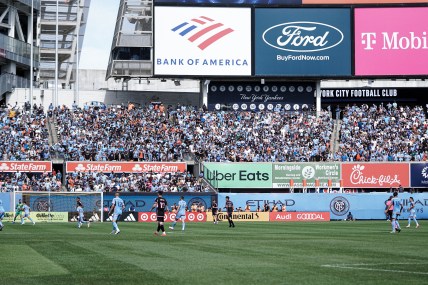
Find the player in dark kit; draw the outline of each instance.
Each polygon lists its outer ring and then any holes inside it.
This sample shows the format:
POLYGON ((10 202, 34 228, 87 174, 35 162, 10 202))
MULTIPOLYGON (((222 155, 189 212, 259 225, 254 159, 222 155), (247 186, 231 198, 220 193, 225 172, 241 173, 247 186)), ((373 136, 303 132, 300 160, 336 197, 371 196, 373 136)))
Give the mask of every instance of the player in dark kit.
POLYGON ((235 227, 234 223, 232 219, 233 210, 234 210, 233 202, 231 201, 230 200, 229 196, 226 196, 226 202, 225 206, 227 213, 227 215, 229 223, 229 227, 235 227))
POLYGON ((165 211, 168 211, 167 203, 166 199, 162 197, 163 193, 164 192, 160 191, 158 193, 158 198, 155 199, 155 202, 152 207, 150 211, 152 211, 155 207, 156 209, 158 226, 156 232, 154 232, 154 235, 158 235, 158 231, 162 230, 162 236, 166 236, 166 233, 164 227, 164 221, 165 211))
POLYGON ((218 205, 215 199, 214 201, 213 199, 212 204, 212 212, 213 222, 214 224, 218 224, 218 205))

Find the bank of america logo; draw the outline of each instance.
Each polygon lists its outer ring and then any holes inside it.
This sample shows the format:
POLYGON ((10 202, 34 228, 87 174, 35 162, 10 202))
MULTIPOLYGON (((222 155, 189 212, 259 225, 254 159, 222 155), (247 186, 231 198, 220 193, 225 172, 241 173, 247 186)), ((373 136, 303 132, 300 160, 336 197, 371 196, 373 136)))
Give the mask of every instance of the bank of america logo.
POLYGON ((224 27, 224 24, 205 16, 200 16, 200 17, 191 19, 190 21, 184 22, 171 29, 173 32, 177 32, 181 36, 188 39, 191 43, 196 43, 201 50, 205 49, 215 42, 227 35, 233 32, 234 30, 230 28, 224 27))

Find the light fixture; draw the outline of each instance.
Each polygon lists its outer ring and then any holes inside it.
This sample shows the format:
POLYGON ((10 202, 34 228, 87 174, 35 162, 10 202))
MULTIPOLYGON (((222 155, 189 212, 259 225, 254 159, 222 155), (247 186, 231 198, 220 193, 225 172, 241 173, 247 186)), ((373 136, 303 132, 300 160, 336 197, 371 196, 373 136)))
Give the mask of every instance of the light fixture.
POLYGON ((263 77, 261 80, 261 84, 265 84, 265 79, 263 77))
POLYGON ((161 82, 167 82, 167 80, 163 78, 162 80, 161 78, 161 82))

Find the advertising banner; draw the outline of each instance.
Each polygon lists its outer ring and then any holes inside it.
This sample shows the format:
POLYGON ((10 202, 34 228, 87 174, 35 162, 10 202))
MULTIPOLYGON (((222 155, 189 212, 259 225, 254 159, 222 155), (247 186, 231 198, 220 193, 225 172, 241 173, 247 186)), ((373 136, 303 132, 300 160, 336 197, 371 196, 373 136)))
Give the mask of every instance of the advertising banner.
POLYGON ((260 4, 266 5, 270 4, 295 5, 301 5, 303 0, 154 0, 155 4, 180 4, 180 3, 188 5, 190 4, 194 5, 203 4, 217 5, 234 4, 234 5, 239 4, 247 5, 260 4))
POLYGON ((75 172, 97 172, 112 173, 110 172, 119 173, 132 173, 153 172, 157 173, 172 172, 184 172, 187 170, 187 166, 185 162, 104 162, 82 161, 77 162, 66 162, 66 173, 75 172))
MULTIPOLYGON (((264 222, 269 221, 269 213, 267 212, 234 212, 233 211, 232 218, 236 223, 236 221, 247 222, 258 222, 262 221, 264 222)), ((217 216, 219 221, 226 221, 228 220, 226 212, 219 212, 217 216)), ((207 212, 207 222, 211 222, 213 221, 213 217, 211 212, 207 212)))
POLYGON ((269 219, 272 223, 274 221, 277 222, 325 222, 330 221, 330 212, 270 212, 269 215, 269 219))
POLYGON ((410 186, 409 167, 409 163, 342 163, 342 173, 343 187, 358 188, 386 188, 391 187, 395 188, 401 186, 405 188, 410 186))
MULTIPOLYGON (((119 220, 121 222, 137 222, 138 220, 138 212, 124 212, 122 213, 124 214, 120 215, 119 220)), ((106 222, 111 222, 113 218, 113 216, 112 215, 108 216, 109 212, 104 212, 104 216, 103 214, 104 220, 106 222)))
MULTIPOLYGON (((8 222, 13 222, 13 220, 15 212, 8 212, 6 211, 5 213, 2 221, 3 223, 8 222)), ((18 219, 17 217, 18 222, 21 222, 18 219)))
POLYGON ((255 10, 255 74, 261 76, 267 75, 279 76, 351 76, 351 51, 350 8, 286 8, 282 9, 276 8, 260 8, 255 10))
MULTIPOLYGON (((407 3, 427 3, 427 0, 302 0, 302 4, 371 4, 375 5, 382 4, 389 4, 396 3, 400 4, 407 3)), ((158 1, 160 0, 155 0, 158 1)))
MULTIPOLYGON (((288 214, 294 212, 329 212, 331 220, 344 220, 349 212, 352 212, 355 219, 385 219, 385 202, 393 193, 361 193, 357 194, 307 193, 255 193, 218 193, 218 200, 219 207, 225 206, 225 196, 229 196, 235 207, 244 207, 248 204, 253 212, 259 207, 262 208, 265 203, 269 205, 271 209, 276 206, 280 209, 282 205, 286 205, 287 212, 278 212, 276 213, 288 214)), ((406 220, 409 215, 409 198, 413 197, 416 204, 416 214, 419 219, 428 219, 428 193, 399 193, 398 197, 400 198, 403 204, 404 208, 401 218, 406 220)))
MULTIPOLYGON (((0 191, 0 200, 5 211, 5 212, 12 211, 15 209, 15 205, 13 205, 13 192, 9 192, 1 193, 0 191)), ((17 202, 19 201, 17 200, 22 198, 22 195, 16 195, 20 197, 15 198, 17 199, 16 203, 17 202)))
POLYGON ((218 188, 272 188, 272 163, 204 163, 204 176, 211 184, 218 188))
POLYGON ((31 218, 32 218, 34 222, 68 222, 68 212, 31 212, 31 218))
POLYGON ((422 188, 428 187, 428 163, 413 163, 410 165, 411 175, 411 187, 424 187, 422 188))
POLYGON ((155 58, 154 67, 156 75, 204 76, 211 75, 232 76, 236 75, 243 76, 251 76, 251 8, 186 7, 167 7, 155 6, 155 37, 154 54, 155 58))
POLYGON ((314 104, 314 97, 315 83, 295 82, 288 83, 280 82, 265 82, 263 85, 258 82, 221 82, 211 81, 208 91, 208 110, 240 110, 244 111, 249 110, 272 110, 276 109, 295 110, 299 110, 311 108, 314 104))
MULTIPOLYGON (((196 212, 186 212, 186 217, 185 221, 188 222, 206 222, 207 220, 207 214, 204 212, 200 213, 196 212)), ((139 212, 138 215, 138 222, 156 222, 157 218, 156 213, 152 212, 139 212)), ((167 212, 164 218, 165 222, 171 222, 175 221, 175 213, 167 212)))
POLYGON ((428 74, 428 47, 427 38, 428 16, 428 7, 406 7, 402 8, 355 8, 355 75, 424 75, 428 74))
POLYGON ((37 173, 52 172, 52 162, 50 161, 0 161, 0 172, 18 172, 37 173))
MULTIPOLYGON (((184 196, 184 200, 185 200, 189 209, 194 205, 202 206, 206 209, 210 208, 212 199, 214 194, 212 193, 164 193, 163 197, 167 200, 169 209, 175 204, 178 204, 181 196, 184 196)), ((125 205, 125 210, 128 211, 132 206, 136 212, 149 212, 157 197, 158 197, 156 193, 121 193, 120 198, 124 201, 125 205)), ((114 193, 104 193, 104 207, 110 208, 112 201, 114 197, 114 193)))
POLYGON ((272 168, 272 176, 273 188, 287 188, 292 187, 296 188, 311 187, 340 187, 341 172, 340 163, 327 163, 323 162, 321 163, 273 163, 272 168))

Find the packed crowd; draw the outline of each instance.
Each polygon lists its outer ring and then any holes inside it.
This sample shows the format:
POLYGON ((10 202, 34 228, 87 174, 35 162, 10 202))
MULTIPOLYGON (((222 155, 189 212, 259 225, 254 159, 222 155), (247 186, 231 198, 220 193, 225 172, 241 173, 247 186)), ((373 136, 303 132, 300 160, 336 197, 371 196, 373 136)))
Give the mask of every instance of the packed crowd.
POLYGON ((49 134, 46 127, 46 116, 42 107, 43 106, 34 106, 34 111, 31 113, 27 111, 14 107, 0 109, 0 136, 1 140, 0 147, 1 160, 6 161, 11 160, 47 160, 51 159, 49 141, 48 142, 49 134))
POLYGON ((260 162, 326 160, 328 156, 333 122, 328 112, 323 112, 318 117, 310 113, 278 111, 274 112, 211 112, 184 106, 166 108, 162 105, 156 109, 152 106, 140 109, 130 108, 114 108, 100 109, 92 108, 82 109, 57 108, 55 111, 60 139, 52 148, 63 154, 69 160, 119 161, 135 160, 146 161, 173 161, 182 160, 185 155, 192 153, 202 161, 237 161, 260 162))
POLYGON ((170 192, 207 192, 211 190, 202 184, 201 178, 197 178, 190 173, 140 173, 136 174, 130 173, 123 173, 119 174, 109 173, 97 173, 99 172, 86 173, 74 172, 66 175, 66 187, 69 192, 88 192, 95 191, 112 192, 116 191, 127 192, 155 192, 159 191, 170 192))
POLYGON ((420 105, 412 108, 407 106, 399 106, 390 103, 386 105, 376 105, 368 106, 366 103, 361 106, 349 106, 345 108, 342 121, 339 149, 335 154, 334 159, 342 161, 419 161, 428 159, 428 122, 425 111, 420 105))
POLYGON ((18 172, 14 173, 0 173, 0 192, 27 191, 62 191, 62 176, 61 172, 54 172, 48 173, 39 174, 29 173, 22 173, 18 172))

